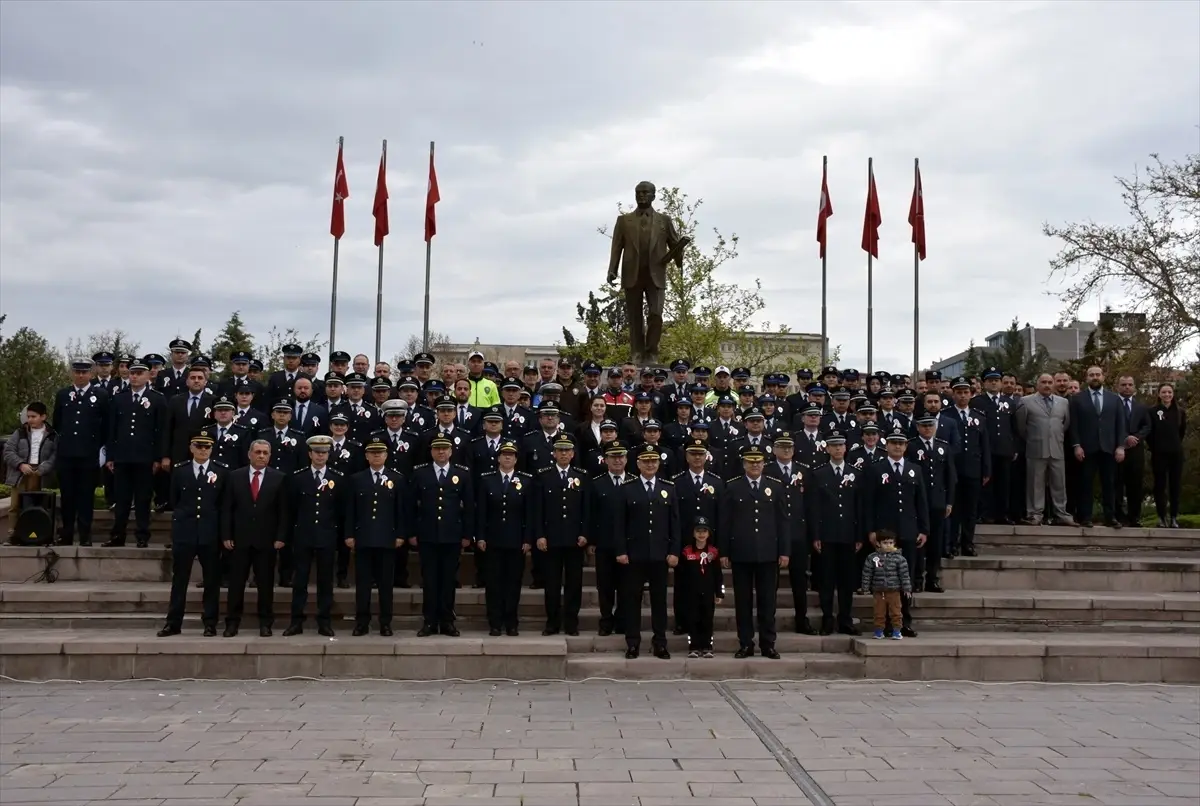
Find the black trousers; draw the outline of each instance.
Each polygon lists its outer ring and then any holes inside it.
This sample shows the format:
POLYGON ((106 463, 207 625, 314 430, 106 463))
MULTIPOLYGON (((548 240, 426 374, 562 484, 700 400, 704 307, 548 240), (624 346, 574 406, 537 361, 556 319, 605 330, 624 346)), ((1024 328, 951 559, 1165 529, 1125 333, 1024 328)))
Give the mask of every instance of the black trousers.
POLYGON ((1008 455, 1002 455, 992 454, 991 459, 992 476, 988 485, 984 488, 983 501, 983 511, 985 517, 995 523, 1001 523, 1009 518, 1012 480, 1012 457, 1008 455))
POLYGON ((1080 467, 1077 494, 1078 518, 1082 521, 1091 521, 1093 516, 1093 491, 1096 474, 1100 477, 1102 511, 1106 520, 1112 520, 1115 516, 1115 484, 1118 465, 1113 454, 1100 451, 1085 455, 1080 467))
POLYGON ((424 625, 428 627, 452 626, 457 618, 454 611, 457 574, 462 550, 459 543, 437 543, 421 542, 418 547, 422 580, 424 625))
MULTIPOLYGON (((1080 507, 1082 502, 1080 498, 1081 478, 1082 472, 1081 463, 1075 459, 1073 446, 1067 445, 1064 449, 1064 474, 1067 500, 1066 505, 1067 513, 1078 520, 1083 518, 1080 507)), ((1090 514, 1091 508, 1091 484, 1086 497, 1089 502, 1088 510, 1090 514)), ((1053 506, 1048 495, 1047 503, 1052 514, 1053 506)), ((1050 522, 1053 518, 1046 518, 1050 522)))
POLYGON ((546 571, 545 567, 546 553, 538 551, 536 548, 531 552, 531 582, 533 587, 540 587, 544 585, 545 581, 546 571))
MULTIPOLYGON (((599 626, 623 634, 624 630, 624 599, 622 582, 627 567, 616 562, 617 554, 613 549, 597 548, 595 554, 595 574, 600 616, 599 626)), ((679 590, 676 586, 675 613, 676 625, 681 625, 677 594, 679 590)))
MULTIPOLYGON (((60 488, 59 504, 62 521, 61 539, 73 542, 75 530, 77 525, 81 542, 90 540, 92 527, 94 504, 94 483, 97 457, 58 457, 55 464, 60 488)), ((13 513, 14 519, 17 513, 13 513)))
MULTIPOLYGON (((915 577, 912 570, 916 567, 920 551, 915 541, 905 541, 898 543, 898 548, 904 556, 910 570, 910 575, 913 579, 913 590, 916 590, 915 577)), ((911 629, 912 619, 911 610, 912 594, 901 593, 902 627, 911 629)), ((885 634, 889 633, 894 627, 889 620, 885 622, 885 634)))
POLYGON ((487 616, 489 627, 495 629, 517 629, 519 625, 519 605, 525 566, 525 554, 520 548, 501 548, 490 542, 486 550, 477 554, 477 559, 487 554, 485 587, 485 596, 487 616))
POLYGON ((486 564, 488 557, 488 552, 480 550, 477 544, 472 547, 473 555, 474 569, 474 586, 480 588, 486 588, 487 582, 486 564))
POLYGON ((293 548, 289 543, 282 548, 278 550, 277 559, 277 566, 279 578, 279 583, 281 587, 291 587, 296 563, 293 548))
POLYGON ((578 632, 579 615, 582 599, 583 564, 585 549, 578 546, 551 546, 544 554, 545 579, 544 596, 547 629, 578 632))
POLYGON ((369 547, 355 546, 354 553, 356 584, 356 626, 368 626, 371 620, 371 598, 373 589, 378 589, 379 611, 379 627, 390 626, 393 618, 393 580, 395 568, 395 547, 369 547))
POLYGON ((254 572, 257 597, 257 614, 260 626, 272 626, 274 619, 274 591, 276 550, 271 544, 265 547, 235 546, 234 550, 229 552, 230 574, 226 622, 230 625, 238 626, 243 615, 245 590, 251 568, 254 572))
POLYGON ((166 624, 176 627, 181 626, 184 617, 193 561, 198 559, 202 568, 204 585, 202 621, 205 627, 215 626, 218 618, 220 591, 219 544, 198 544, 190 542, 182 543, 173 541, 171 553, 172 567, 172 579, 166 624))
POLYGON ((778 562, 741 563, 734 561, 732 565, 732 573, 735 603, 735 614, 739 644, 743 647, 753 647, 755 634, 755 611, 757 611, 757 625, 760 648, 774 647, 776 639, 776 605, 779 571, 778 562))
POLYGON ((923 578, 927 581, 932 582, 939 579, 943 552, 948 549, 948 541, 944 539, 944 531, 949 520, 946 516, 944 508, 930 508, 929 513, 930 530, 925 546, 918 553, 918 561, 921 565, 917 568, 910 568, 914 589, 918 586, 918 581, 923 578))
POLYGON ((98 468, 98 483, 94 486, 103 486, 104 492, 105 502, 107 506, 115 506, 116 501, 113 476, 113 472, 104 467, 98 468))
POLYGON ((348 576, 352 550, 342 541, 338 541, 336 548, 336 576, 338 580, 343 580, 348 576))
POLYGON ((1154 478, 1154 493, 1157 516, 1164 520, 1168 518, 1177 519, 1179 514, 1183 463, 1183 453, 1167 454, 1156 452, 1151 454, 1151 461, 1154 478))
POLYGON ((170 499, 170 471, 153 474, 152 483, 153 501, 156 506, 165 507, 169 505, 170 499))
POLYGON ((410 547, 406 540, 402 545, 394 550, 394 563, 393 588, 408 588, 410 584, 409 577, 409 567, 410 547))
MULTIPOLYGON (((131 507, 135 515, 135 537, 138 543, 148 543, 150 536, 151 505, 155 475, 151 463, 115 463, 114 468, 114 483, 117 500, 111 537, 121 541, 125 540, 131 507)), ((89 497, 85 504, 90 507, 92 505, 89 497)), ((89 495, 95 495, 92 490, 89 495)))
POLYGON ((853 544, 847 543, 834 543, 825 541, 817 557, 822 569, 821 577, 820 600, 823 621, 827 624, 834 621, 833 603, 835 588, 837 593, 837 623, 841 626, 852 626, 853 596, 860 582, 861 574, 857 553, 853 544))
POLYGON ((331 623, 336 555, 335 546, 317 547, 295 545, 292 553, 294 564, 292 583, 291 622, 295 623, 304 621, 308 598, 308 581, 311 568, 315 560, 316 568, 317 606, 317 619, 318 625, 331 623))
POLYGON ((688 632, 688 645, 689 651, 700 651, 713 650, 713 627, 715 608, 715 598, 710 594, 692 594, 684 603, 684 608, 688 614, 689 627, 688 632))
POLYGON ((1137 446, 1126 450, 1124 461, 1117 466, 1116 502, 1115 506, 1116 516, 1134 526, 1139 524, 1142 512, 1142 504, 1144 496, 1145 450, 1140 442, 1137 446))
POLYGON ((641 605, 643 588, 648 584, 651 609, 652 644, 656 647, 666 647, 666 637, 667 619, 666 592, 669 566, 664 561, 632 562, 626 567, 624 576, 623 603, 626 644, 631 647, 641 647, 641 605))
POLYGON ((1011 466, 1012 475, 1009 492, 1009 505, 1008 514, 1010 519, 1018 523, 1028 517, 1026 497, 1026 463, 1024 454, 1020 454, 1011 466))
POLYGON ((789 582, 794 601, 794 608, 797 624, 807 618, 808 591, 809 587, 807 571, 809 564, 809 548, 807 539, 802 540, 793 540, 791 544, 791 553, 788 570, 789 582))
MULTIPOLYGON (((945 543, 949 549, 974 548, 975 531, 977 520, 977 508, 982 489, 982 480, 978 478, 968 478, 960 476, 956 487, 954 507, 951 520, 952 526, 950 534, 946 536, 945 543)), ((916 569, 910 568, 915 584, 916 569)))

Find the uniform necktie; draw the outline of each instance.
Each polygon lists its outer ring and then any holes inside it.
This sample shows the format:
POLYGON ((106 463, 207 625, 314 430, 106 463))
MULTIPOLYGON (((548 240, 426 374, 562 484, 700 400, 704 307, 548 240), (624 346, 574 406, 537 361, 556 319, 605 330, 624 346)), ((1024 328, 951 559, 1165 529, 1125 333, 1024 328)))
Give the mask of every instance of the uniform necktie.
POLYGON ((836 478, 840 481, 842 477, 842 467, 835 467, 835 474, 836 478))
POLYGON ((759 488, 759 480, 752 480, 751 483, 752 491, 757 492, 759 488))
POLYGON ((622 477, 615 475, 611 476, 614 486, 620 486, 622 483, 622 477))
POLYGON ((899 462, 894 462, 893 465, 896 474, 900 474, 901 472, 901 466, 899 462))
POLYGON ((444 483, 446 479, 446 473, 445 469, 439 469, 438 473, 438 477, 439 483, 444 483))
POLYGON ((322 481, 322 473, 318 470, 314 470, 314 478, 319 485, 322 481))
POLYGON ((646 490, 649 494, 653 494, 653 482, 648 479, 645 483, 646 490))
POLYGON ((960 417, 964 426, 964 428, 969 426, 968 418, 968 414, 966 410, 960 410, 960 417))
POLYGON ((382 476, 380 472, 375 472, 375 482, 377 486, 382 486, 383 481, 382 480, 382 476))
POLYGON ((260 489, 260 483, 261 471, 255 469, 251 482, 250 488, 252 500, 256 501, 258 497, 260 489))
POLYGON ((284 431, 277 431, 277 439, 282 442, 282 441, 285 437, 286 432, 284 431))
POLYGON ((396 449, 400 449, 401 440, 400 433, 396 433, 393 437, 393 442, 396 449))
POLYGON ((139 403, 141 399, 141 395, 139 393, 135 393, 133 396, 133 401, 135 404, 139 403))
POLYGON ((226 431, 225 427, 220 427, 218 430, 218 440, 224 440, 226 431))
POLYGON ((694 474, 693 477, 694 485, 697 490, 701 489, 703 482, 703 476, 698 474, 694 474))
POLYGON ((815 447, 816 443, 816 437, 815 433, 809 433, 808 436, 811 444, 815 447))
POLYGON ((785 479, 789 481, 791 480, 791 472, 790 465, 784 465, 782 468, 785 479))
POLYGON ((197 470, 196 476, 197 480, 201 480, 205 474, 205 465, 200 465, 197 470))
POLYGON ((1131 417, 1131 398, 1125 398, 1124 401, 1125 409, 1127 420, 1131 417))
POLYGON ((509 484, 509 477, 506 473, 502 477, 502 490, 507 491, 509 484))
POLYGON ((495 440, 490 440, 489 445, 490 451, 494 454, 497 450, 498 446, 498 442, 495 440))
POLYGON ((189 417, 194 415, 197 409, 199 400, 195 395, 190 398, 189 417))
POLYGON ((566 483, 568 478, 568 474, 566 470, 562 470, 560 473, 561 478, 564 483, 566 483))
POLYGON ((287 374, 287 379, 288 383, 292 383, 295 379, 295 378, 294 374, 290 373, 287 374))
POLYGON ((926 451, 931 454, 933 450, 932 445, 930 441, 925 441, 925 445, 926 451))

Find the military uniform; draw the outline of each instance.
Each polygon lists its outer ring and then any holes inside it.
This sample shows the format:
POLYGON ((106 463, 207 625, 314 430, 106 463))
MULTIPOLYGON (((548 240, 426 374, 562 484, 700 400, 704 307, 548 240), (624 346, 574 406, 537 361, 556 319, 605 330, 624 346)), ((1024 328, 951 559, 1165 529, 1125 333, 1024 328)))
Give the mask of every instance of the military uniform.
POLYGON ((115 495, 117 499, 111 536, 105 546, 124 546, 131 506, 136 512, 135 538, 139 547, 147 547, 150 537, 150 512, 154 486, 154 464, 160 456, 161 439, 167 416, 166 399, 159 393, 145 386, 139 393, 131 387, 114 398, 109 419, 109 433, 106 443, 107 460, 113 463, 115 495))
MULTIPOLYGON (((1016 430, 1015 412, 1020 403, 1001 393, 992 394, 986 391, 971 398, 970 407, 982 413, 982 418, 987 428, 990 453, 991 481, 983 491, 983 513, 991 523, 1009 523, 1009 501, 1013 480, 1012 474, 1014 458, 1018 451, 1019 441, 1016 430)), ((984 372, 983 377, 985 381, 1002 377, 997 367, 989 367, 984 372)))
MULTIPOLYGON (((992 457, 986 413, 968 406, 967 409, 950 408, 948 416, 957 420, 960 437, 959 451, 955 456, 957 479, 953 512, 951 518, 951 532, 943 542, 943 550, 955 555, 960 549, 965 556, 975 556, 974 538, 980 500, 984 486, 984 479, 990 479, 992 471, 991 464, 992 457)), ((971 388, 967 378, 960 377, 953 381, 954 388, 971 388)))
MULTIPOLYGON (((221 575, 220 558, 221 501, 224 494, 228 469, 202 455, 177 464, 171 472, 171 486, 170 501, 172 513, 171 542, 172 580, 166 624, 159 636, 179 634, 183 620, 190 577, 194 561, 199 560, 203 575, 203 609, 202 620, 206 637, 215 635, 219 604, 221 575)), ((212 440, 205 432, 193 436, 192 444, 212 446, 212 440)))
MULTIPOLYGON (((637 478, 625 472, 616 477, 605 469, 604 473, 596 476, 590 481, 592 503, 590 507, 586 537, 595 554, 595 577, 600 615, 598 633, 602 636, 625 632, 624 591, 623 586, 626 567, 616 562, 619 552, 616 544, 617 520, 624 516, 624 501, 622 487, 637 478)), ((614 441, 605 448, 609 455, 622 456, 626 454, 626 447, 618 441, 614 441)))
MULTIPOLYGON (((348 481, 348 496, 347 539, 352 538, 355 566, 356 599, 354 635, 366 635, 371 618, 371 597, 373 588, 378 590, 380 635, 392 635, 393 601, 393 580, 395 569, 395 551, 398 542, 405 540, 409 530, 408 524, 406 483, 403 476, 383 466, 377 471, 370 467, 353 474, 348 481)), ((387 444, 377 441, 366 445, 366 452, 387 453, 387 444)))
MULTIPOLYGON (((489 470, 479 476, 477 485, 476 520, 476 541, 486 547, 479 553, 486 556, 485 580, 486 588, 485 598, 488 623, 492 634, 497 635, 502 629, 512 636, 519 632, 519 605, 526 554, 530 551, 535 493, 533 478, 530 474, 516 471, 506 474, 498 470, 489 470)), ((505 441, 499 450, 518 453, 516 442, 505 441)))
MULTIPOLYGON (((337 544, 346 537, 347 486, 345 476, 328 467, 322 469, 312 466, 293 471, 290 482, 288 511, 292 519, 292 527, 287 541, 294 563, 292 584, 291 622, 283 636, 302 633, 308 598, 308 579, 314 560, 316 564, 317 610, 318 633, 325 636, 333 636, 331 621, 337 544)), ((314 436, 305 441, 310 450, 329 450, 333 441, 328 436, 314 436)))
MULTIPOLYGON (((426 636, 440 631, 444 634, 456 636, 454 604, 457 573, 462 549, 473 541, 475 524, 473 487, 468 468, 451 464, 443 466, 429 464, 415 467, 411 481, 412 509, 413 516, 411 534, 419 553, 422 578, 424 625, 417 635, 426 636)), ((431 448, 452 447, 448 440, 435 439, 431 448)))
MULTIPOLYGON (((810 538, 806 524, 804 499, 807 474, 805 469, 794 457, 786 463, 776 455, 768 459, 764 468, 764 475, 778 481, 785 489, 786 516, 787 530, 789 534, 789 582, 794 601, 795 631, 803 634, 816 635, 807 618, 808 572, 810 561, 810 538)), ((778 445, 793 445, 793 439, 789 432, 780 432, 778 445)))
MULTIPOLYGON (((957 481, 955 462, 949 445, 935 437, 928 442, 919 436, 909 441, 907 455, 909 461, 918 464, 922 469, 928 494, 929 524, 928 539, 922 553, 924 568, 924 589, 929 592, 940 592, 939 576, 942 557, 943 531, 946 521, 946 507, 954 504, 957 481)), ((910 567, 913 578, 914 590, 921 590, 921 567, 910 567)))
MULTIPOLYGON (((864 543, 866 535, 865 512, 867 476, 870 471, 856 469, 844 462, 836 466, 830 461, 809 473, 805 499, 808 525, 815 544, 819 543, 818 558, 821 566, 819 595, 822 612, 821 635, 833 634, 835 621, 833 603, 836 588, 838 602, 836 622, 838 632, 857 636, 860 632, 852 623, 853 594, 857 588, 860 568, 857 556, 858 546, 864 543)), ((845 437, 838 432, 827 437, 827 442, 844 443, 845 437)))
MULTIPOLYGON (((327 466, 336 470, 344 476, 349 478, 365 469, 367 464, 363 446, 351 438, 348 430, 344 435, 330 437, 333 441, 327 466)), ((336 583, 338 588, 348 588, 348 576, 351 551, 343 541, 338 543, 337 552, 336 583)), ((344 412, 338 411, 330 415, 330 424, 343 424, 349 427, 349 419, 344 412)), ((393 581, 396 572, 400 570, 396 568, 393 572, 393 581)))
MULTIPOLYGON (((578 635, 579 613, 582 601, 582 584, 585 547, 586 526, 590 517, 590 491, 587 474, 573 466, 561 467, 557 464, 541 469, 535 477, 537 494, 534 499, 531 535, 535 542, 543 538, 546 542, 544 568, 544 595, 546 618, 545 635, 559 634, 560 629, 570 635, 578 635)), ((565 448, 574 449, 574 444, 569 438, 561 437, 555 444, 556 451, 565 448)))
MULTIPOLYGON (((111 399, 103 389, 70 386, 58 391, 55 398, 51 423, 56 435, 55 469, 59 480, 62 527, 58 543, 66 545, 73 543, 75 528, 79 531, 80 545, 90 545, 94 506, 93 501, 97 463, 109 437, 108 420, 110 416, 111 399)), ((75 370, 90 368, 91 363, 78 358, 72 365, 75 370)))
POLYGON ((202 430, 214 441, 212 459, 230 470, 235 470, 247 466, 249 446, 253 439, 252 433, 246 428, 234 422, 225 427, 217 423, 212 423, 202 430))

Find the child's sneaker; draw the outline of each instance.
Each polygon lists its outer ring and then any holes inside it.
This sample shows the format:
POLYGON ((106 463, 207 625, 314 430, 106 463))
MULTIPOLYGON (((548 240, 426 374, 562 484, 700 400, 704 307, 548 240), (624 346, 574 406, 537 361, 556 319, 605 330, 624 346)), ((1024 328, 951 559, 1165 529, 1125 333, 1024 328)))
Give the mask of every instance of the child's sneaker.
POLYGON ((702 657, 707 659, 711 659, 715 656, 712 650, 706 650, 702 653, 702 657))
POLYGON ((700 652, 696 650, 692 650, 688 653, 687 657, 692 659, 696 659, 700 657, 700 652))
POLYGON ((884 633, 882 629, 875 629, 873 637, 876 639, 884 639, 884 633))
POLYGON ((898 629, 894 629, 892 632, 891 636, 890 636, 892 640, 902 640, 902 632, 898 629))

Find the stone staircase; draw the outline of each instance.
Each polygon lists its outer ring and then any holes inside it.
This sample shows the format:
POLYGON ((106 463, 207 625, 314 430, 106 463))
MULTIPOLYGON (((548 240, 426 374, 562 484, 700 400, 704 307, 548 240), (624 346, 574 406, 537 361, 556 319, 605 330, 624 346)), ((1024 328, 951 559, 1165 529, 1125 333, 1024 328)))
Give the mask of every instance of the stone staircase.
MULTIPOLYGON (((591 568, 586 569, 580 636, 541 636, 542 592, 526 589, 522 598, 522 634, 517 638, 485 636, 483 592, 472 588, 473 559, 464 554, 457 605, 463 637, 416 639, 422 596, 418 587, 395 591, 395 638, 351 637, 354 590, 334 591, 335 639, 320 638, 312 622, 302 637, 260 639, 251 614, 238 638, 202 638, 199 634, 200 589, 190 588, 183 636, 155 639, 166 610, 170 575, 169 521, 156 515, 151 548, 54 547, 52 564, 58 580, 52 584, 33 581, 47 568, 51 549, 0 546, 0 674, 19 679, 226 678, 550 679, 733 680, 853 679, 1200 683, 1200 530, 1123 530, 980 526, 978 540, 981 557, 950 560, 944 572, 945 594, 918 594, 913 608, 919 638, 897 641, 844 636, 814 637, 794 633, 793 602, 784 571, 778 598, 779 660, 732 658, 736 645, 732 589, 716 613, 716 658, 687 659, 685 637, 670 637, 671 660, 623 658, 624 638, 596 636, 599 615, 591 568)), ((284 622, 291 591, 276 589, 277 629, 284 622)), ((870 625, 870 598, 857 595, 854 615, 870 625)), ((109 513, 96 512, 96 537, 106 534, 109 513)), ((810 621, 819 622, 816 593, 808 593, 810 621)), ((649 644, 649 607, 643 601, 644 650, 649 644)), ((247 590, 246 611, 253 615, 257 593, 247 590)), ((420 580, 414 557, 410 579, 420 580)))

